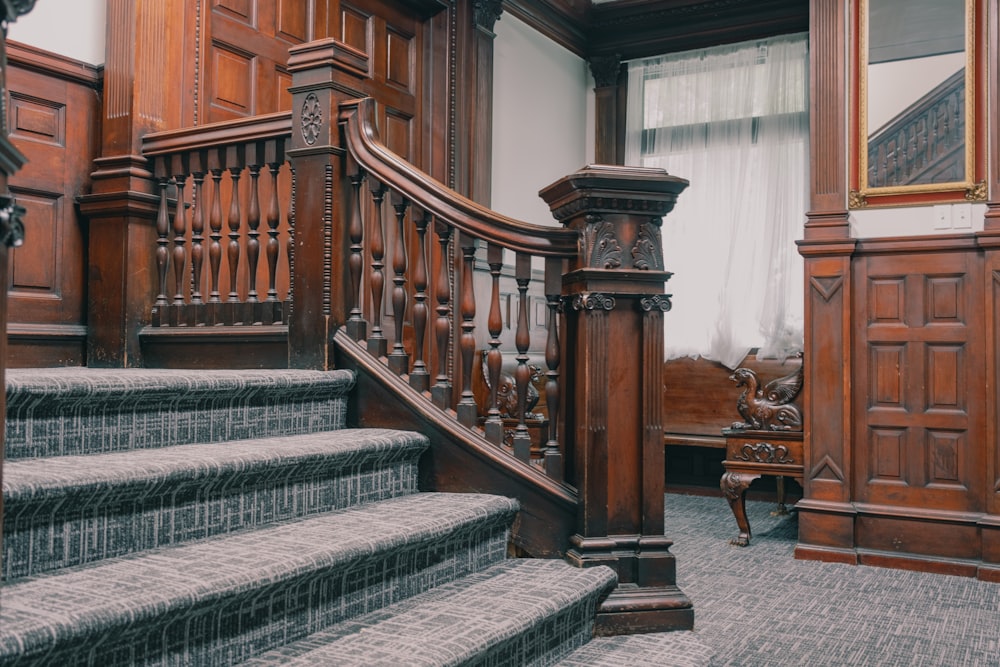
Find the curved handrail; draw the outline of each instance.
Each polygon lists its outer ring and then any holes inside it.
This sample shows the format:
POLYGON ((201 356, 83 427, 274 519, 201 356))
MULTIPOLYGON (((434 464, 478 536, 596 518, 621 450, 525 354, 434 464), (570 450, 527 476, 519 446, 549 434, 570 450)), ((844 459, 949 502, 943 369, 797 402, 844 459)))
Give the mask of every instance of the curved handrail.
POLYGON ((415 167, 387 148, 380 140, 375 121, 375 101, 371 98, 363 98, 340 104, 340 121, 343 126, 346 148, 354 159, 365 171, 401 194, 414 204, 467 234, 512 250, 547 257, 575 257, 578 252, 578 232, 528 223, 499 214, 461 195, 415 167))

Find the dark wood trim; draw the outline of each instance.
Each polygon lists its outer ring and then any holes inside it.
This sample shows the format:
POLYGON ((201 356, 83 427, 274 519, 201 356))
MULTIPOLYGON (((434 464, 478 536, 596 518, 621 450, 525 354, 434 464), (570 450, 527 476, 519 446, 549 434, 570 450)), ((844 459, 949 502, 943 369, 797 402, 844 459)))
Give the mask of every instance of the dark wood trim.
POLYGON ((8 41, 7 46, 8 63, 13 65, 100 90, 103 84, 104 67, 94 65, 45 50, 34 46, 13 41, 8 41))
POLYGON ((151 367, 166 368, 215 368, 226 369, 249 368, 288 368, 288 327, 283 325, 253 325, 249 326, 208 327, 145 327, 138 333, 144 362, 151 367))
MULTIPOLYGON (((988 153, 989 168, 987 172, 987 183, 989 192, 984 227, 987 232, 1000 232, 1000 150, 996 147, 1000 146, 1000 76, 994 67, 986 67, 987 88, 986 92, 987 124, 989 135, 985 147, 988 153)), ((989 63, 995 64, 1000 62, 1000 4, 1000 0, 988 0, 985 20, 979 36, 986 32, 989 36, 984 40, 988 48, 982 50, 989 63)))
POLYGON ((593 5, 587 35, 588 55, 618 54, 625 60, 804 31, 809 30, 809 4, 807 0, 620 0, 613 2, 593 5))
POLYGON ((572 1, 554 2, 543 0, 504 0, 503 5, 506 11, 548 38, 580 57, 585 57, 588 50, 587 34, 589 2, 572 1))

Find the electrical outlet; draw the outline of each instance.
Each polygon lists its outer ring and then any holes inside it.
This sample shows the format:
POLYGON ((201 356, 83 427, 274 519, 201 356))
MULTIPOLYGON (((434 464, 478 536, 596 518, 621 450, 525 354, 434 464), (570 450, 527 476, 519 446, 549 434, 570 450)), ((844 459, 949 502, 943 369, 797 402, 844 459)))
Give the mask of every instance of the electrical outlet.
POLYGON ((971 204, 956 204, 952 206, 952 224, 955 229, 971 229, 971 216, 970 214, 971 204))
POLYGON ((940 204, 933 207, 934 229, 940 230, 952 228, 952 209, 951 205, 945 204, 940 204))

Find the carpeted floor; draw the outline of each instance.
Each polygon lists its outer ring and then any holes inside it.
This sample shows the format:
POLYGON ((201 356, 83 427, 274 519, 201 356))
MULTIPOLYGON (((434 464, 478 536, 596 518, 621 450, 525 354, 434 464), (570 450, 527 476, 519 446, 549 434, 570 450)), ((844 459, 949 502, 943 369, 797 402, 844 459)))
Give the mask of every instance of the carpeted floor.
POLYGON ((667 494, 666 533, 676 542, 672 550, 677 556, 679 586, 692 599, 696 610, 696 634, 716 652, 711 665, 749 667, 759 666, 1000 667, 1000 585, 967 578, 867 567, 793 560, 797 529, 795 513, 782 517, 770 516, 773 503, 747 502, 753 536, 752 545, 743 549, 727 544, 737 533, 735 521, 724 498, 667 494))

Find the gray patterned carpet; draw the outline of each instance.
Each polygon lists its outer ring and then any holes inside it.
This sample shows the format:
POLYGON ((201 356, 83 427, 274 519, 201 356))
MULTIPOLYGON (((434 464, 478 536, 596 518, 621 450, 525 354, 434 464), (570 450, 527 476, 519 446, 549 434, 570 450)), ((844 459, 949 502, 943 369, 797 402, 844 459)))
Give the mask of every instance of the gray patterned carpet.
POLYGON ((669 494, 666 499, 667 534, 676 541, 672 550, 678 557, 678 585, 693 601, 696 611, 696 636, 716 651, 711 665, 749 667, 759 666, 1000 667, 1000 585, 967 578, 867 567, 793 560, 797 528, 795 516, 771 517, 772 503, 747 502, 747 509, 754 535, 750 548, 731 547, 728 542, 738 531, 725 499, 669 494))

